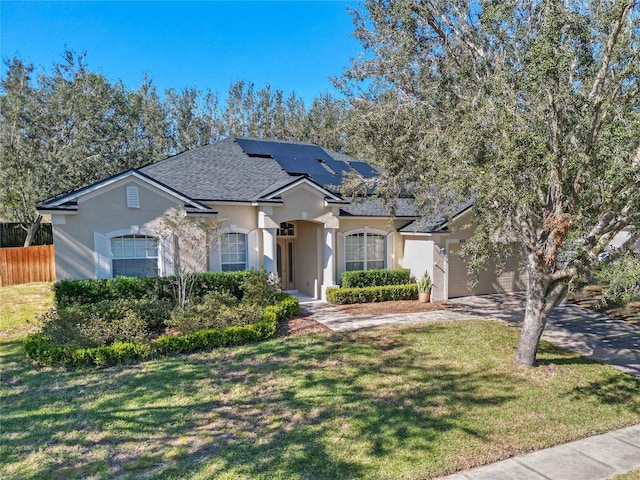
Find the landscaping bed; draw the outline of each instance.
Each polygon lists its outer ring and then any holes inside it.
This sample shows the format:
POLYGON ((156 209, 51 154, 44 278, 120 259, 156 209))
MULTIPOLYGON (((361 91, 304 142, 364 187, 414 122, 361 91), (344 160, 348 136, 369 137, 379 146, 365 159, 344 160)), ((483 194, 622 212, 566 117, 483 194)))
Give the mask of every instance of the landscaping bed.
POLYGON ((104 367, 208 349, 237 345, 269 339, 276 334, 280 322, 299 312, 297 298, 276 292, 277 288, 266 272, 249 271, 235 274, 206 273, 194 275, 187 285, 189 294, 183 302, 178 302, 179 297, 170 295, 186 279, 158 278, 120 278, 100 280, 67 281, 54 284, 56 307, 40 317, 40 331, 26 337, 24 344, 26 356, 37 362, 54 366, 77 367, 104 367))
POLYGON ((640 301, 632 301, 626 305, 609 308, 603 308, 599 306, 602 299, 603 287, 599 285, 588 285, 570 294, 568 298, 569 301, 578 305, 598 311, 612 317, 640 326, 640 301))
POLYGON ((355 316, 368 315, 382 315, 400 313, 416 313, 443 310, 453 308, 453 306, 443 302, 422 303, 416 300, 397 300, 391 301, 366 303, 339 305, 333 305, 333 308, 345 313, 355 316))

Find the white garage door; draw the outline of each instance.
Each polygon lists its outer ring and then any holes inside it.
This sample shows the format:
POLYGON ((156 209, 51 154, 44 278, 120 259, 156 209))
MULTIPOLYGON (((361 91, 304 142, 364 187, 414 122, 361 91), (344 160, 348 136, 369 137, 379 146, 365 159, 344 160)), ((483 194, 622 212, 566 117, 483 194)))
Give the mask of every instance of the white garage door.
POLYGON ((448 267, 448 298, 472 295, 481 295, 495 293, 507 293, 524 290, 526 287, 526 275, 520 271, 519 263, 517 258, 510 259, 507 264, 503 272, 499 276, 495 270, 495 265, 491 262, 486 266, 486 270, 479 273, 478 283, 471 289, 469 289, 467 280, 468 276, 467 271, 467 266, 460 254, 462 249, 462 244, 449 244, 448 267))

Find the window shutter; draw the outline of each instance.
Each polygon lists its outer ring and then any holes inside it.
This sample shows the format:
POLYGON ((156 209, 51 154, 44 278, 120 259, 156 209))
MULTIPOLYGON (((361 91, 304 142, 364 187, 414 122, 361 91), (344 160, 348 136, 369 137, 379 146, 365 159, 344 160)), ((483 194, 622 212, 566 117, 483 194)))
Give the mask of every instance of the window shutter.
POLYGON ((159 270, 160 276, 165 277, 170 276, 175 274, 175 255, 176 251, 175 246, 175 237, 172 235, 168 235, 161 238, 159 242, 159 253, 160 261, 159 270))
POLYGON ((259 244, 259 230, 256 229, 249 232, 248 237, 248 268, 258 270, 260 269, 259 244))
POLYGON ((337 240, 337 279, 336 277, 337 282, 341 283, 342 273, 346 270, 345 241, 345 237, 344 233, 339 232, 336 234, 337 240))
POLYGON ((126 188, 127 208, 140 208, 139 197, 139 191, 138 187, 134 186, 128 186, 126 188))
POLYGON ((385 268, 390 269, 395 269, 394 259, 395 255, 394 246, 394 232, 389 232, 387 236, 385 248, 386 248, 386 255, 385 268))
POLYGON ((110 240, 104 235, 94 231, 94 249, 95 271, 96 278, 111 278, 112 274, 111 249, 110 240))
POLYGON ((210 248, 209 253, 209 271, 216 272, 221 271, 221 244, 222 238, 220 237, 214 242, 210 248))

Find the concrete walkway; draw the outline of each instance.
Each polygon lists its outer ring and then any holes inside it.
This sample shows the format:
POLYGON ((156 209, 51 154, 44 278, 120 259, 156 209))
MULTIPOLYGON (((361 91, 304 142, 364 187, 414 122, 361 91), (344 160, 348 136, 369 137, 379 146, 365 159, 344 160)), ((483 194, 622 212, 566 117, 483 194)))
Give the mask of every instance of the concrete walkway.
POLYGON ((602 480, 640 468, 640 424, 630 427, 587 438, 502 461, 442 478, 448 480, 498 480, 503 479, 516 480, 602 480))

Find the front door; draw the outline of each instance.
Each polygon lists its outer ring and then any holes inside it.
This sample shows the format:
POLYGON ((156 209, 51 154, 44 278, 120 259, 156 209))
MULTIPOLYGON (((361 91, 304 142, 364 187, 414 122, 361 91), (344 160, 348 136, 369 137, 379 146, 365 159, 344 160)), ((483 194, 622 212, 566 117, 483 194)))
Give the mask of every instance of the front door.
POLYGON ((281 281, 283 290, 295 290, 294 248, 294 239, 279 238, 277 242, 277 265, 278 275, 281 281))

